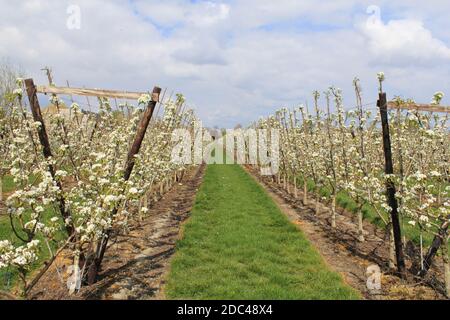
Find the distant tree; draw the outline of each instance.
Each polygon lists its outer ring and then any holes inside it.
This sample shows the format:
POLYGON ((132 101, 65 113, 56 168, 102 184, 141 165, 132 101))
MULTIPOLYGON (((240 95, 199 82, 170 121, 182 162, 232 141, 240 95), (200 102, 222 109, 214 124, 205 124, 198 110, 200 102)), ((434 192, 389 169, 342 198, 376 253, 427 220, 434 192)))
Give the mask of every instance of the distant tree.
POLYGON ((0 113, 4 112, 7 105, 11 103, 14 89, 16 89, 16 82, 17 78, 21 77, 22 73, 18 67, 13 65, 6 59, 2 59, 0 62, 0 113))

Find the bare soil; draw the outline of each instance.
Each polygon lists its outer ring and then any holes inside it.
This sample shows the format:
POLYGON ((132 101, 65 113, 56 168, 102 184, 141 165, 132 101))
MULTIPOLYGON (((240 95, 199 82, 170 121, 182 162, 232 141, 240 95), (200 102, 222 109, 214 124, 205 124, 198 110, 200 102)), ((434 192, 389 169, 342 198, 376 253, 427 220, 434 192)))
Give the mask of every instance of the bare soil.
MULTIPOLYGON (((389 255, 389 250, 385 231, 366 221, 364 223, 364 235, 366 241, 362 242, 358 240, 357 218, 354 214, 341 209, 337 217, 336 228, 331 227, 331 209, 324 204, 319 205, 319 214, 315 213, 315 203, 310 196, 306 205, 299 199, 303 199, 303 193, 298 191, 297 198, 292 194, 288 192, 280 185, 274 182, 271 177, 262 177, 256 168, 246 166, 245 168, 266 191, 269 195, 292 222, 298 226, 322 256, 331 269, 340 273, 348 284, 359 291, 365 299, 374 300, 423 300, 446 299, 434 285, 440 285, 436 278, 440 277, 438 268, 434 267, 427 281, 420 283, 412 279, 404 280, 396 276, 388 267, 389 255), (370 292, 367 287, 367 267, 377 265, 382 269, 382 291, 376 293, 370 292)), ((292 185, 290 190, 295 190, 292 185)), ((412 247, 411 243, 406 247, 412 247)))
POLYGON ((196 194, 204 176, 205 166, 201 166, 188 171, 185 175, 182 182, 176 185, 156 203, 149 208, 148 218, 132 226, 128 234, 117 237, 106 253, 99 281, 93 286, 85 287, 77 294, 69 296, 65 282, 60 280, 58 273, 63 274, 71 263, 69 259, 61 258, 43 278, 33 290, 30 298, 41 300, 141 300, 164 299, 163 289, 168 272, 171 258, 175 251, 176 242, 181 238, 180 230, 182 225, 189 217, 196 198, 196 194))

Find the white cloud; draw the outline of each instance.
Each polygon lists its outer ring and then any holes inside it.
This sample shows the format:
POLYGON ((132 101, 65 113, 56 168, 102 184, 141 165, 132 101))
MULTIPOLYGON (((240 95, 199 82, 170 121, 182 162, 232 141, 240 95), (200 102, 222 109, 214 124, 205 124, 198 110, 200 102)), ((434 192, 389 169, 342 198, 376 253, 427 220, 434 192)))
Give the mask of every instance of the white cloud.
POLYGON ((430 64, 443 63, 450 58, 450 48, 443 42, 433 37, 432 33, 424 27, 423 22, 416 20, 392 20, 385 24, 379 20, 368 23, 362 25, 362 30, 368 41, 369 48, 373 55, 373 59, 382 62, 395 65, 416 64, 430 64))
POLYGON ((224 3, 217 3, 210 1, 190 2, 175 0, 168 0, 163 2, 154 0, 138 0, 133 3, 141 16, 149 18, 162 26, 168 27, 172 27, 183 24, 200 27, 209 27, 213 25, 229 18, 231 9, 230 6, 224 3))
POLYGON ((354 102, 351 85, 354 76, 359 76, 364 83, 366 100, 373 101, 376 95, 376 72, 383 70, 387 76, 386 88, 391 95, 402 94, 420 101, 428 101, 434 92, 450 87, 449 44, 439 38, 437 29, 450 25, 446 18, 445 9, 431 11, 424 2, 400 0, 394 3, 380 0, 382 22, 373 29, 368 29, 361 21, 367 19, 366 8, 372 1, 335 0, 331 1, 261 0, 205 1, 172 0, 109 0, 30 0, 14 1, 0 0, 0 56, 5 56, 20 64, 40 83, 47 81, 40 69, 47 64, 53 68, 56 82, 63 85, 67 79, 74 86, 85 86, 132 90, 149 90, 156 84, 185 94, 206 124, 233 127, 238 122, 245 124, 282 106, 292 106, 311 98, 313 89, 323 90, 333 83, 343 89, 349 106, 354 102), (81 30, 66 29, 67 6, 71 4, 79 4, 81 9, 81 30))
POLYGON ((230 12, 230 7, 225 4, 218 4, 208 1, 199 5, 199 9, 192 12, 188 19, 188 22, 196 26, 203 27, 208 27, 217 23, 225 20, 229 18, 230 12))

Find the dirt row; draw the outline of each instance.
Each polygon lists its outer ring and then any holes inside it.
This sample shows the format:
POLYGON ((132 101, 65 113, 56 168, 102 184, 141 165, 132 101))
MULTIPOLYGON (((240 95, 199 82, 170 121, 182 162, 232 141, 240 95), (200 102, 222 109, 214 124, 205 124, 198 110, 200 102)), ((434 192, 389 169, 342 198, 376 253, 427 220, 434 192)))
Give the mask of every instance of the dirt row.
POLYGON ((205 172, 205 166, 201 166, 188 171, 185 175, 182 182, 176 185, 157 202, 149 208, 148 217, 144 221, 134 224, 126 235, 118 236, 108 250, 106 254, 99 280, 95 285, 83 288, 78 294, 68 297, 67 288, 64 282, 59 280, 58 273, 64 273, 67 269, 67 265, 57 265, 58 269, 47 273, 32 293, 32 299, 58 300, 67 299, 94 300, 141 300, 164 299, 165 295, 163 291, 166 276, 168 272, 171 258, 175 251, 176 242, 180 239, 180 232, 182 224, 189 217, 205 172))
MULTIPOLYGON (((331 219, 330 208, 322 204, 318 205, 321 213, 315 214, 315 202, 305 204, 299 199, 303 199, 303 193, 298 191, 297 198, 278 184, 270 177, 261 176, 258 169, 250 166, 244 167, 267 191, 270 196, 293 223, 297 225, 323 257, 330 268, 340 273, 348 284, 362 293, 365 298, 370 300, 427 299, 446 299, 432 284, 439 282, 435 279, 439 274, 439 270, 435 268, 431 271, 429 279, 424 283, 403 280, 393 274, 388 266, 389 256, 388 242, 386 240, 386 232, 368 222, 364 222, 365 243, 358 241, 357 216, 340 208, 335 229, 331 227, 331 219), (368 290, 367 285, 368 274, 367 273, 368 267, 377 265, 382 271, 382 291, 374 293, 368 290)), ((415 251, 410 242, 407 247, 411 251, 415 251)), ((289 190, 294 190, 294 186, 289 190)))

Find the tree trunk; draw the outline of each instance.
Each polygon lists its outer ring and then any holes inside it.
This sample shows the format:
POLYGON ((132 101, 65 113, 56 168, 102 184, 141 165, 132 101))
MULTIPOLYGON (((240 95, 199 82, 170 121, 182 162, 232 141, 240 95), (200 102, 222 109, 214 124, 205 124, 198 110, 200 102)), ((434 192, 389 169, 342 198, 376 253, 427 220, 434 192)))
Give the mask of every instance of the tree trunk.
POLYGON ((298 197, 298 192, 297 181, 297 177, 295 177, 294 180, 294 195, 297 200, 298 197))
POLYGON ((423 246, 423 235, 421 231, 420 238, 420 263, 421 271, 424 270, 424 263, 423 246))
POLYGON ((363 221, 363 213, 361 207, 358 211, 358 239, 360 242, 364 242, 365 240, 364 234, 363 221))
POLYGON ((320 214, 320 196, 318 193, 316 196, 315 210, 315 214, 318 215, 320 214))
POLYGON ((138 210, 138 215, 141 216, 142 214, 143 203, 143 199, 142 197, 139 201, 138 210))
POLYGON ((450 297, 450 264, 449 259, 448 248, 447 246, 443 246, 442 249, 444 264, 444 276, 446 292, 446 295, 449 299, 450 297))
POLYGON ((395 271, 396 265, 395 260, 396 262, 395 245, 394 236, 392 227, 392 223, 388 226, 389 230, 389 268, 395 271))
POLYGON ((304 189, 303 200, 303 204, 306 206, 308 203, 308 188, 306 178, 304 181, 304 189))
POLYGON ((331 209, 332 213, 331 222, 332 228, 336 228, 336 195, 333 196, 332 207, 331 209))
POLYGON ((143 205, 145 209, 146 207, 148 210, 149 204, 149 193, 147 192, 144 197, 143 201, 143 205))

